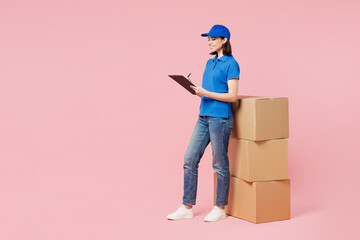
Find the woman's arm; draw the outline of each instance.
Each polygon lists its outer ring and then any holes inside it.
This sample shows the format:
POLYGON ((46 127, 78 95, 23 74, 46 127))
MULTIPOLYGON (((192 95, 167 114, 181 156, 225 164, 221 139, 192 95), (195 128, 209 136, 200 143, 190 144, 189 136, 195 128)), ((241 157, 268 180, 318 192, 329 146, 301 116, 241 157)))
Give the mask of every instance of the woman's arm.
POLYGON ((219 93, 211 92, 206 90, 201 87, 195 87, 191 86, 191 88, 195 90, 197 96, 204 96, 215 99, 216 100, 226 102, 234 102, 237 100, 238 90, 238 79, 229 79, 228 82, 228 86, 229 92, 227 93, 219 93))

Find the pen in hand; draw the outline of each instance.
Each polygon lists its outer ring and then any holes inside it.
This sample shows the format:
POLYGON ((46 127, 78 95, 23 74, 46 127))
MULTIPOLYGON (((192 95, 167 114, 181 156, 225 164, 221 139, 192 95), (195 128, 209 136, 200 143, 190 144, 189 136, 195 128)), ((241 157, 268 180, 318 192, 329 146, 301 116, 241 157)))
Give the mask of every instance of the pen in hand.
POLYGON ((191 74, 191 72, 187 77, 190 82, 192 83, 192 82, 189 78, 191 74))

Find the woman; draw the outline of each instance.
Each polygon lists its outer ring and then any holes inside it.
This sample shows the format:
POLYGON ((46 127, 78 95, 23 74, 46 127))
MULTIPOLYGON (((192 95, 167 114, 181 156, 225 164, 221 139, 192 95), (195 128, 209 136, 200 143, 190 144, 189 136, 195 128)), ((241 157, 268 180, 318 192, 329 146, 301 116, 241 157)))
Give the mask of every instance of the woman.
POLYGON ((235 102, 237 98, 240 69, 238 64, 232 55, 230 41, 230 32, 225 26, 219 25, 214 25, 208 32, 200 35, 208 38, 208 43, 210 47, 210 54, 217 55, 213 58, 208 60, 206 66, 203 76, 202 87, 192 87, 201 99, 199 118, 192 134, 184 159, 184 188, 183 203, 175 212, 168 215, 167 219, 176 220, 186 218, 193 218, 192 205, 196 205, 196 199, 198 172, 198 165, 207 145, 211 142, 213 154, 213 168, 217 174, 217 180, 216 203, 212 210, 204 219, 206 221, 217 221, 226 218, 224 208, 228 203, 229 182, 230 178, 229 167, 229 161, 227 156, 230 133, 233 126, 233 117, 230 106, 230 102, 235 102))

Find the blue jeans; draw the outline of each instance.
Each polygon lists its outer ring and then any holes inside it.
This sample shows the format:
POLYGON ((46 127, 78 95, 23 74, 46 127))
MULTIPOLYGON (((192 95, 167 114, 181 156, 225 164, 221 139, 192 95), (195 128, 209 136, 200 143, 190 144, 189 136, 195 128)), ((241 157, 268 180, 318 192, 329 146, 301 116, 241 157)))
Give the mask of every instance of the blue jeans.
POLYGON ((229 168, 229 162, 227 154, 228 152, 229 139, 231 130, 233 127, 233 118, 224 118, 216 117, 200 116, 193 131, 184 159, 184 187, 183 204, 188 205, 196 205, 196 199, 198 176, 198 166, 201 158, 209 142, 211 142, 213 159, 212 166, 217 175, 216 206, 226 206, 228 203, 228 197, 230 177, 229 168))

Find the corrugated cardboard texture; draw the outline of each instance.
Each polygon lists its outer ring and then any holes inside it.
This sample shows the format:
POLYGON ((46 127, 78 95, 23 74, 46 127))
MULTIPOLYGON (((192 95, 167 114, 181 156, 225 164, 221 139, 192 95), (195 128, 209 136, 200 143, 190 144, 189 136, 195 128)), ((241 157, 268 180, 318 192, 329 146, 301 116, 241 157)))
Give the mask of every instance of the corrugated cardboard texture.
POLYGON ((253 184, 255 188, 256 196, 256 221, 257 223, 273 221, 280 220, 290 219, 290 180, 281 180, 280 181, 254 182, 253 184))
POLYGON ((287 98, 256 97, 246 96, 238 96, 238 100, 231 104, 232 111, 234 118, 234 125, 231 136, 235 138, 245 139, 254 141, 258 141, 282 138, 288 138, 289 136, 288 102, 287 98))
MULTIPOLYGON (((230 187, 228 200, 228 204, 225 208, 225 212, 230 215, 255 223, 261 223, 282 220, 290 219, 290 179, 284 180, 270 181, 256 182, 250 183, 236 177, 232 176, 230 178, 230 187)), ((216 173, 214 173, 214 204, 216 197, 216 173)))
POLYGON ((263 141, 253 141, 240 139, 230 138, 228 151, 230 174, 250 182, 261 181, 288 179, 288 139, 278 139, 263 141))

